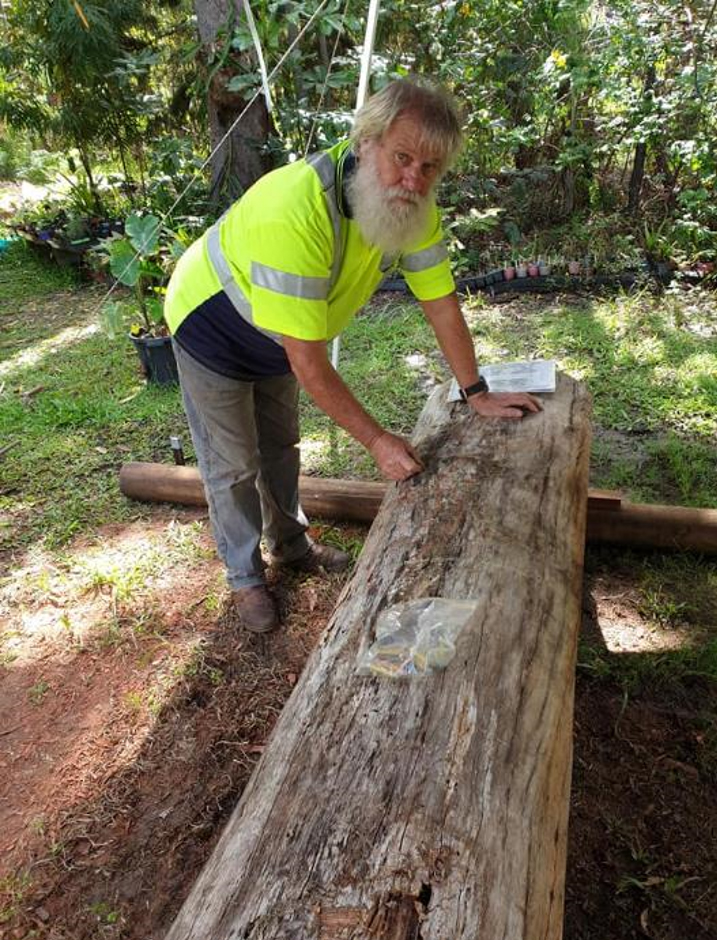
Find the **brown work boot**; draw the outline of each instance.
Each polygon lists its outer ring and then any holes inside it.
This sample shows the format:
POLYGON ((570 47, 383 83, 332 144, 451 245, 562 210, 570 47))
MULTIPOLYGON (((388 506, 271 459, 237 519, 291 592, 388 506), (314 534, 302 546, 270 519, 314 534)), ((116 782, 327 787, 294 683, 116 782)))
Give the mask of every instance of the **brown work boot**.
POLYGON ((294 560, 285 563, 286 566, 303 573, 317 573, 321 572, 334 573, 346 570, 352 561, 349 554, 332 546, 314 543, 304 555, 294 560))
POLYGON ((257 585, 236 590, 232 592, 233 605, 242 625, 249 631, 259 634, 268 632, 276 628, 279 623, 278 613, 273 599, 265 585, 257 585))

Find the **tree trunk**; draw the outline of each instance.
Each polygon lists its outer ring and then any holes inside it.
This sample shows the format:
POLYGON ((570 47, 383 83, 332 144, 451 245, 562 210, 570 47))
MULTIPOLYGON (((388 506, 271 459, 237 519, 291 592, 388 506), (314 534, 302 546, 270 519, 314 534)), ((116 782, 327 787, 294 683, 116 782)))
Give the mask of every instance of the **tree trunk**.
POLYGON ((76 145, 83 168, 87 177, 88 187, 92 195, 92 199, 96 214, 100 217, 104 215, 104 207, 95 182, 92 171, 92 165, 89 153, 84 143, 77 137, 75 137, 76 145))
POLYGON ((286 707, 249 785, 166 940, 350 940, 477 940, 559 940, 562 931, 566 837, 570 780, 574 673, 580 605, 590 435, 588 394, 578 383, 561 375, 557 392, 546 399, 543 413, 516 423, 481 420, 464 405, 447 403, 447 385, 434 392, 418 423, 414 441, 427 466, 420 478, 390 487, 352 579, 286 707), (460 636, 456 656, 444 671, 430 678, 399 680, 356 676, 356 657, 369 642, 378 613, 391 604, 425 596, 477 599, 479 606, 460 636))
POLYGON ((643 141, 636 144, 632 171, 629 183, 628 192, 628 214, 635 215, 638 213, 643 182, 647 148, 647 144, 643 141))
MULTIPOLYGON (((271 159, 264 149, 272 129, 272 123, 263 96, 259 96, 214 155, 211 162, 211 198, 215 203, 227 206, 272 167, 271 159)), ((227 90, 227 85, 237 72, 230 64, 215 71, 209 84, 207 103, 212 151, 218 146, 250 100, 241 94, 227 90)), ((212 55, 219 31, 235 21, 236 9, 232 0, 194 0, 200 39, 208 55, 212 55)))
MULTIPOLYGON (((644 140, 636 144, 632 171, 628 189, 628 201, 627 210, 629 214, 635 215, 639 212, 640 200, 644 178, 647 149, 647 144, 644 140)), ((648 93, 653 89, 656 79, 655 66, 649 65, 644 86, 643 98, 647 98, 648 93)))

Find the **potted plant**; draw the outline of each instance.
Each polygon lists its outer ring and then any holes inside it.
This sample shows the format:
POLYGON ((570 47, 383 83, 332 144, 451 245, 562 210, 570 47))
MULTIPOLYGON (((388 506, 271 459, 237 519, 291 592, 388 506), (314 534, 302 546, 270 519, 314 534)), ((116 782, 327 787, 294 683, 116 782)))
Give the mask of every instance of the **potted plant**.
POLYGON ((552 267, 549 258, 544 259, 540 256, 538 259, 538 271, 539 275, 545 277, 551 274, 552 267))
POLYGON ((578 257, 579 247, 576 241, 573 240, 568 243, 567 250, 568 259, 567 264, 567 270, 569 275, 574 277, 580 275, 582 270, 582 264, 578 257))
POLYGON ((516 274, 516 268, 514 260, 503 261, 503 277, 505 281, 509 281, 515 278, 516 274))
POLYGON ((530 277, 538 277, 539 273, 538 256, 539 258, 538 238, 533 238, 529 247, 527 265, 527 275, 530 277))
MULTIPOLYGON (((166 385, 178 383, 178 374, 169 332, 164 321, 162 295, 167 275, 162 265, 163 253, 160 243, 160 221, 156 216, 133 213, 126 219, 124 236, 115 234, 104 242, 111 273, 121 284, 134 289, 133 317, 128 334, 137 351, 143 373, 151 384, 166 385)), ((109 302, 104 305, 103 316, 107 330, 111 335, 117 332, 126 319, 126 306, 120 302, 109 302)))
POLYGON ((518 259, 516 266, 516 278, 524 278, 528 276, 528 267, 525 261, 518 259))

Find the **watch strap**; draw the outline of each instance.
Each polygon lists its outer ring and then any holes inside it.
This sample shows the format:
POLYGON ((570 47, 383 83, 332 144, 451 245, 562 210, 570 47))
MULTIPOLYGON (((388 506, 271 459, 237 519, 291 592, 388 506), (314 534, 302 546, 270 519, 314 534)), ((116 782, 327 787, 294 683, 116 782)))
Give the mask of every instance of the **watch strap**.
POLYGON ((489 391, 489 387, 486 379, 481 375, 476 382, 466 387, 460 388, 460 393, 463 400, 467 400, 471 396, 480 393, 484 393, 489 391))

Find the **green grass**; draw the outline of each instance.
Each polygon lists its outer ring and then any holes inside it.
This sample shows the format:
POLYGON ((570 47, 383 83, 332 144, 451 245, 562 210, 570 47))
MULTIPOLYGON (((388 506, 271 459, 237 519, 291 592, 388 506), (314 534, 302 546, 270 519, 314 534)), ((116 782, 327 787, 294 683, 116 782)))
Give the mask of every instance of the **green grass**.
MULTIPOLYGON (((644 294, 572 301, 525 298, 493 307, 480 296, 465 304, 480 361, 491 362, 530 357, 554 358, 561 369, 586 382, 593 394, 595 431, 591 481, 593 486, 622 490, 626 497, 639 501, 717 507, 717 306, 710 295, 697 295, 697 301, 644 294), (601 440, 601 431, 612 437, 601 440)), ((357 317, 342 340, 341 372, 361 400, 384 425, 399 433, 409 433, 425 400, 425 385, 449 375, 435 354, 435 339, 416 305, 406 301, 357 317), (415 356, 426 358, 418 367, 415 356)), ((375 476, 374 468, 365 453, 313 406, 305 402, 303 413, 304 441, 310 443, 304 465, 312 472, 338 476, 375 476)))
POLYGON ((603 584, 613 576, 619 583, 628 580, 636 609, 633 624, 661 637, 665 648, 637 652, 611 651, 600 638, 585 634, 581 639, 578 655, 578 669, 585 676, 609 682, 617 686, 627 699, 646 693, 676 704, 700 702, 708 725, 710 747, 705 749, 705 758, 717 765, 717 721, 713 708, 717 700, 717 562, 716 558, 674 553, 647 553, 605 546, 590 546, 586 554, 586 571, 589 578, 603 584))
MULTIPOLYGON (((35 252, 23 239, 13 240, 10 246, 0 257, 0 298, 2 303, 22 302, 31 296, 38 297, 61 290, 68 290, 77 286, 79 281, 77 271, 71 268, 60 268, 46 257, 35 252)), ((3 330, 3 346, 7 340, 6 326, 3 330)))
POLYGON ((717 304, 709 293, 688 300, 682 297, 642 295, 583 299, 577 303, 529 299, 491 308, 479 300, 468 307, 479 357, 487 362, 534 356, 555 359, 561 369, 586 382, 593 396, 593 416, 596 429, 591 481, 595 486, 621 489, 634 500, 717 507, 717 304), (607 442, 599 437, 601 431, 612 435, 607 442))
POLYGON ((613 653, 586 643, 581 643, 578 654, 578 670, 601 679, 608 678, 619 684, 628 695, 634 696, 647 691, 654 693, 664 692, 669 688, 674 692, 677 683, 682 684, 688 690, 693 687, 693 680, 704 680, 713 685, 717 684, 717 638, 692 646, 685 646, 678 649, 656 653, 613 653))
MULTIPOLYGON (((123 336, 111 341, 97 327, 102 290, 77 286, 75 274, 42 263, 20 242, 0 259, 0 333, 0 436, 14 447, 0 460, 0 547, 17 547, 35 542, 50 549, 105 522, 127 521, 148 511, 118 495, 117 475, 123 460, 170 460, 169 434, 180 434, 189 460, 193 454, 178 390, 147 387, 139 374, 135 352, 123 336)), ((587 383, 593 394, 596 429, 591 484, 622 490, 629 499, 708 506, 717 506, 717 330, 714 299, 708 295, 656 297, 643 295, 573 300, 522 298, 500 305, 488 305, 481 296, 465 303, 480 361, 496 361, 528 356, 555 357, 560 367, 587 383)), ((356 319, 343 337, 340 371, 378 421, 398 433, 410 434, 431 385, 449 375, 418 306, 407 300, 378 303, 356 319)), ((376 469, 367 453, 302 396, 304 469, 326 476, 376 478, 376 469)))
MULTIPOLYGON (((66 543, 72 536, 105 523, 136 518, 146 509, 125 499, 118 493, 117 474, 125 460, 165 460, 170 454, 168 435, 177 432, 189 441, 178 390, 144 386, 133 347, 122 337, 111 341, 99 330, 97 313, 102 292, 90 288, 67 290, 66 271, 46 269, 27 251, 23 250, 32 278, 20 278, 21 290, 17 287, 0 301, 0 332, 4 338, 0 353, 0 440, 13 445, 0 461, 0 548, 16 548, 34 541, 49 549, 66 543)), ((19 251, 14 250, 0 260, 0 277, 12 282, 19 251)))

